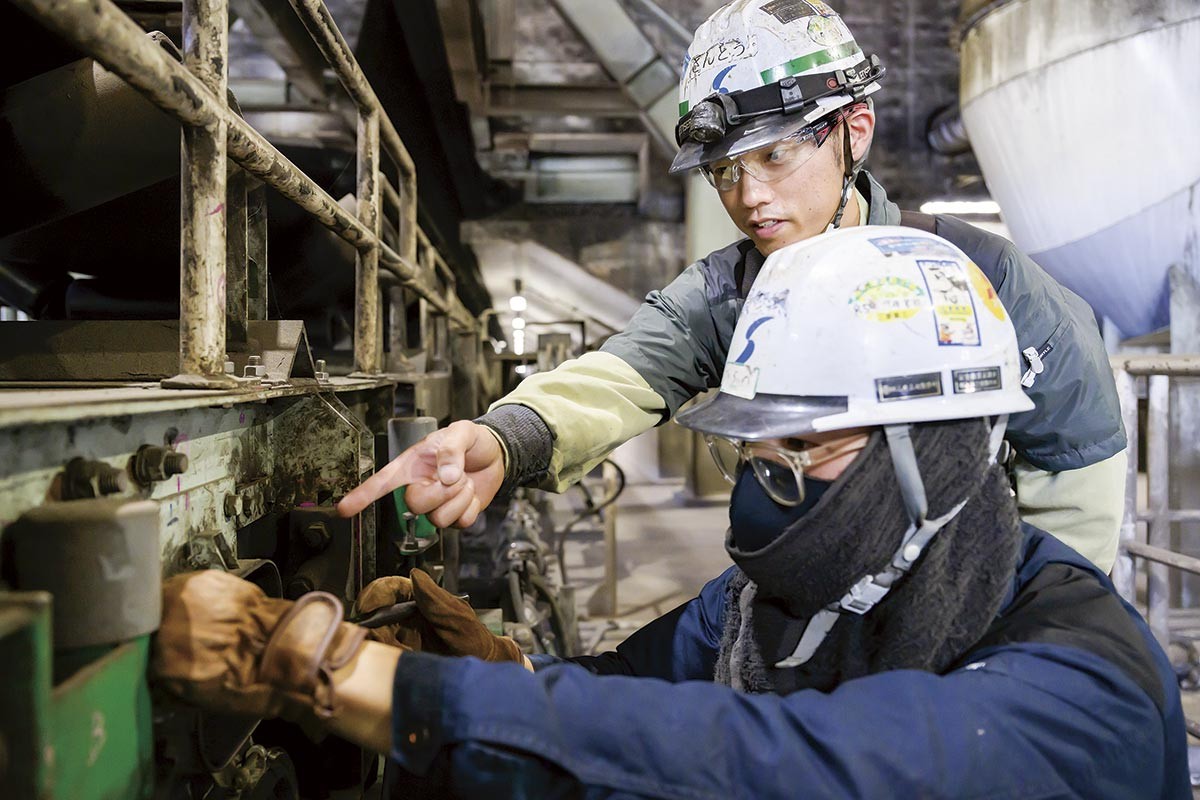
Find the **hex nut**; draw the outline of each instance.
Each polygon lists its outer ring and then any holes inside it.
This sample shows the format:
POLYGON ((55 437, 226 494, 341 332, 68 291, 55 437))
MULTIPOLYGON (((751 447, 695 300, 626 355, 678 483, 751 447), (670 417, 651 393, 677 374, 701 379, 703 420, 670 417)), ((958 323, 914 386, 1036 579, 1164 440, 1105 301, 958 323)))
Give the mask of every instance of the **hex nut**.
POLYGON ((186 454, 180 453, 166 447, 146 444, 141 446, 132 458, 130 464, 130 470, 138 484, 147 485, 164 480, 171 476, 183 474, 188 468, 188 458, 186 454))

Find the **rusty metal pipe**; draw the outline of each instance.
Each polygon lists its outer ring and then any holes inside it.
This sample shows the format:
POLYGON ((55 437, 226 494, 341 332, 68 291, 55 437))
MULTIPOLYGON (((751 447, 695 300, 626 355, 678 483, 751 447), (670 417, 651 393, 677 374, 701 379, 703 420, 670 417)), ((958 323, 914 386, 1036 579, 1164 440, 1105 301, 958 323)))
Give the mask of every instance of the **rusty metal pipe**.
POLYGON ((1136 356, 1116 356, 1109 359, 1113 370, 1124 370, 1135 376, 1162 375, 1173 377, 1200 377, 1200 355, 1184 354, 1151 354, 1136 356))
MULTIPOLYGON (((382 106, 327 8, 322 0, 290 0, 294 10, 357 107, 360 113, 382 112, 382 106)), ((380 113, 380 134, 381 144, 400 170, 402 184, 401 191, 401 257, 410 263, 416 263, 417 245, 417 190, 415 165, 401 138, 387 115, 380 113)))
MULTIPOLYGON (((379 250, 372 248, 359 248, 356 265, 355 325, 354 351, 356 371, 365 374, 378 374, 381 370, 379 278, 379 250)), ((357 203, 360 222, 378 238, 380 232, 380 196, 378 164, 380 152, 380 111, 373 110, 359 114, 357 130, 357 203)))
MULTIPOLYGON (((220 113, 205 125, 185 125, 182 132, 181 177, 180 374, 161 382, 165 388, 232 388, 238 383, 223 371, 226 341, 226 302, 227 122, 220 113)), ((211 93, 222 111, 228 83, 228 14, 223 0, 182 0, 183 65, 211 93)))
MULTIPOLYGON (((290 0, 292 6, 303 24, 361 113, 380 111, 382 107, 374 91, 367 80, 323 0, 290 0)), ((390 120, 381 114, 380 123, 381 142, 405 176, 415 175, 415 164, 390 120)))

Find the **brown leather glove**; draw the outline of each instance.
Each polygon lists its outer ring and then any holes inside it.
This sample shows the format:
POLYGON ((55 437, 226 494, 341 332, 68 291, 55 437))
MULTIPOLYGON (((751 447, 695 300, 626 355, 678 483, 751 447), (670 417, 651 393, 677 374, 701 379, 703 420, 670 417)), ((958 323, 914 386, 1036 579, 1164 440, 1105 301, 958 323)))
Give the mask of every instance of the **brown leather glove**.
POLYGON ((335 596, 315 591, 294 602, 267 597, 258 586, 217 569, 172 576, 163 585, 163 621, 154 642, 150 671, 160 685, 187 702, 209 710, 267 718, 278 716, 304 724, 332 717, 338 711, 331 674, 357 658, 366 634, 365 629, 343 622, 343 606, 335 596))
POLYGON ((431 577, 420 569, 412 569, 411 579, 398 576, 381 577, 367 585, 358 596, 356 603, 360 615, 397 603, 415 599, 418 613, 401 623, 371 630, 369 636, 379 641, 443 655, 474 656, 486 661, 525 663, 525 658, 520 648, 511 638, 495 636, 481 623, 468 603, 439 587, 431 577))

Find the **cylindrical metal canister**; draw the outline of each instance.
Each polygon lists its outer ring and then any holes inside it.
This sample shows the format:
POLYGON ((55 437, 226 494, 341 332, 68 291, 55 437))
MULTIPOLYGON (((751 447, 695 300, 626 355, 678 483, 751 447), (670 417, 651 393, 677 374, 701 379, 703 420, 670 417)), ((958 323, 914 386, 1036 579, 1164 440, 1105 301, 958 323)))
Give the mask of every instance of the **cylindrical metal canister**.
POLYGON ((44 590, 53 594, 53 635, 56 650, 122 642, 157 630, 161 618, 160 514, 155 501, 130 501, 126 498, 103 498, 50 503, 28 511, 4 531, 12 546, 12 575, 17 590, 44 590))

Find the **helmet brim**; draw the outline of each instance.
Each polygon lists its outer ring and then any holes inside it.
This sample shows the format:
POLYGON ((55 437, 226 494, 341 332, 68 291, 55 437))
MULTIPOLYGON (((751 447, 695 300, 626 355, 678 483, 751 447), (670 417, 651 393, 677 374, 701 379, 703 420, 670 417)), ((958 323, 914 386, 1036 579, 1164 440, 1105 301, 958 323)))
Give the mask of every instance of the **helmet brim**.
POLYGON ((844 94, 818 100, 809 113, 777 114, 755 118, 731 131, 718 141, 710 143, 685 142, 676 155, 669 170, 669 174, 678 174, 721 159, 734 157, 771 144, 798 132, 833 111, 846 105, 850 100, 844 94))
POLYGON ((746 399, 720 391, 708 401, 680 413, 675 419, 680 425, 704 433, 748 440, 779 438, 814 432, 814 422, 819 419, 848 412, 848 399, 843 396, 810 396, 802 397, 782 395, 758 394, 752 399, 746 399))

